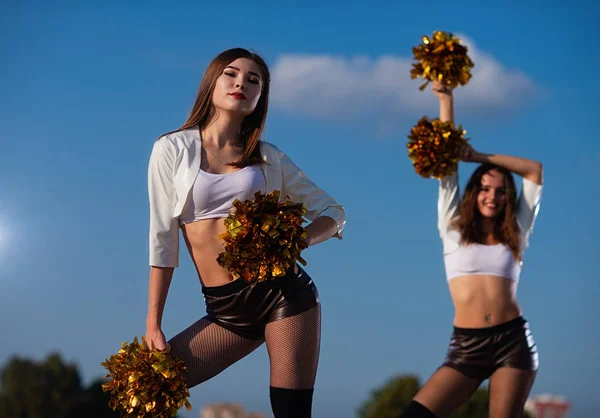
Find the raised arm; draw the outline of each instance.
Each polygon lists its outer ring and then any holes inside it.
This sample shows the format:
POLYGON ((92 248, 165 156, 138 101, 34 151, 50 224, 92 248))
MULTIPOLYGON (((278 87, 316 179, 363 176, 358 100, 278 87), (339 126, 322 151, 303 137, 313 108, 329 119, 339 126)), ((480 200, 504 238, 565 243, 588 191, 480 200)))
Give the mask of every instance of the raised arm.
POLYGON ((434 81, 432 87, 434 94, 438 97, 439 101, 439 105, 440 113, 439 119, 443 122, 451 121, 454 122, 454 117, 453 94, 452 89, 446 86, 443 86, 440 82, 434 81))
POLYGON ((520 157, 496 154, 485 154, 474 151, 471 159, 473 162, 486 163, 490 163, 505 168, 510 171, 521 176, 526 179, 538 185, 543 185, 543 168, 541 163, 536 161, 520 157))
MULTIPOLYGON (((438 208, 438 229, 443 240, 449 231, 452 220, 458 215, 458 209, 460 201, 460 195, 458 181, 458 173, 454 173, 453 175, 447 176, 441 179, 439 185, 438 208)), ((454 113, 452 89, 444 86, 438 82, 433 82, 433 91, 439 100, 440 120, 443 122, 450 121, 454 122, 454 113)))
MULTIPOLYGON (((481 153, 474 150, 470 145, 466 145, 460 151, 459 159, 465 162, 488 163, 503 167, 512 172, 519 175, 523 178, 523 186, 517 202, 517 218, 522 234, 524 244, 526 247, 539 209, 543 180, 543 168, 540 162, 524 158, 506 155, 481 153)), ((459 198, 458 175, 446 176, 440 181, 438 207, 438 226, 442 239, 446 238, 453 218, 458 215, 459 198)), ((433 86, 434 94, 439 98, 440 108, 440 121, 454 121, 454 111, 452 90, 434 81, 433 86)), ((444 239, 445 247, 450 248, 446 245, 448 240, 444 239)))

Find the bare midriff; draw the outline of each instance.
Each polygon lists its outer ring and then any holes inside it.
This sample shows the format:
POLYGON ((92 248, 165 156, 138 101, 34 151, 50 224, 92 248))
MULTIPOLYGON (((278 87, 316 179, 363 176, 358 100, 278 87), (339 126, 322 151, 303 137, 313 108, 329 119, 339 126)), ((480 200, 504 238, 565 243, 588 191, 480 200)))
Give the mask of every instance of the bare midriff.
POLYGON ((517 284, 513 280, 497 276, 483 275, 469 275, 452 278, 449 282, 449 288, 455 309, 454 326, 462 328, 482 328, 494 326, 511 320, 520 316, 522 312, 516 298, 517 284))
POLYGON ((218 255, 224 251, 225 242, 218 236, 225 231, 224 218, 217 218, 215 219, 205 219, 186 224, 182 226, 183 235, 189 252, 198 273, 202 285, 209 287, 224 285, 236 279, 231 273, 219 265, 217 261, 218 255))

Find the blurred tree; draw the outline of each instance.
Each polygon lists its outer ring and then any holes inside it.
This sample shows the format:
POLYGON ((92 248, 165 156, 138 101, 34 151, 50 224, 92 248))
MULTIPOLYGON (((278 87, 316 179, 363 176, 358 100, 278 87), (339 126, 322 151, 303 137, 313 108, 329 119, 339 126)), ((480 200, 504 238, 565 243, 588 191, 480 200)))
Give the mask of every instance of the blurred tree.
POLYGON ((119 412, 112 411, 108 406, 108 398, 101 388, 101 381, 97 380, 88 388, 82 387, 79 371, 76 365, 65 363, 59 354, 51 353, 43 362, 37 362, 16 356, 10 359, 0 373, 0 417, 8 418, 116 418, 120 416, 119 412))
POLYGON ((411 375, 401 375, 390 379, 381 386, 372 391, 370 398, 359 408, 359 418, 397 418, 403 410, 410 402, 419 390, 420 384, 418 377, 411 375))

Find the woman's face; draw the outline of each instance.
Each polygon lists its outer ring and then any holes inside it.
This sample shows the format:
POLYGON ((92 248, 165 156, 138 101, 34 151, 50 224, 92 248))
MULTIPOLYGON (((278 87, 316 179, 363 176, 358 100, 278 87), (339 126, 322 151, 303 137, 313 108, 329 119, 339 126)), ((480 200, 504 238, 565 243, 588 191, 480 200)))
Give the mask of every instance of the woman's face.
POLYGON ((482 216, 488 218, 496 218, 504 209, 506 205, 506 195, 505 176, 497 170, 491 170, 482 176, 480 190, 477 197, 477 207, 482 216))
POLYGON ((213 105, 218 109, 222 111, 235 113, 245 116, 250 115, 255 109, 262 92, 263 82, 260 67, 252 60, 244 58, 239 58, 229 64, 223 71, 217 80, 212 96, 213 105))

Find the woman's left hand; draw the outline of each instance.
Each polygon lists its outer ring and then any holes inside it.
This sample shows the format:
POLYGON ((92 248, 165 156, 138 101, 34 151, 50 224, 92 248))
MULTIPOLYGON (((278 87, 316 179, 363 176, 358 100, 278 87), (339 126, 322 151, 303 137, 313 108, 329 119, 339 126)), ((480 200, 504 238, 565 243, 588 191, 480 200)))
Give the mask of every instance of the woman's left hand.
POLYGON ((460 160, 466 162, 480 162, 481 160, 481 154, 476 151, 470 144, 464 144, 459 151, 458 155, 460 160))

